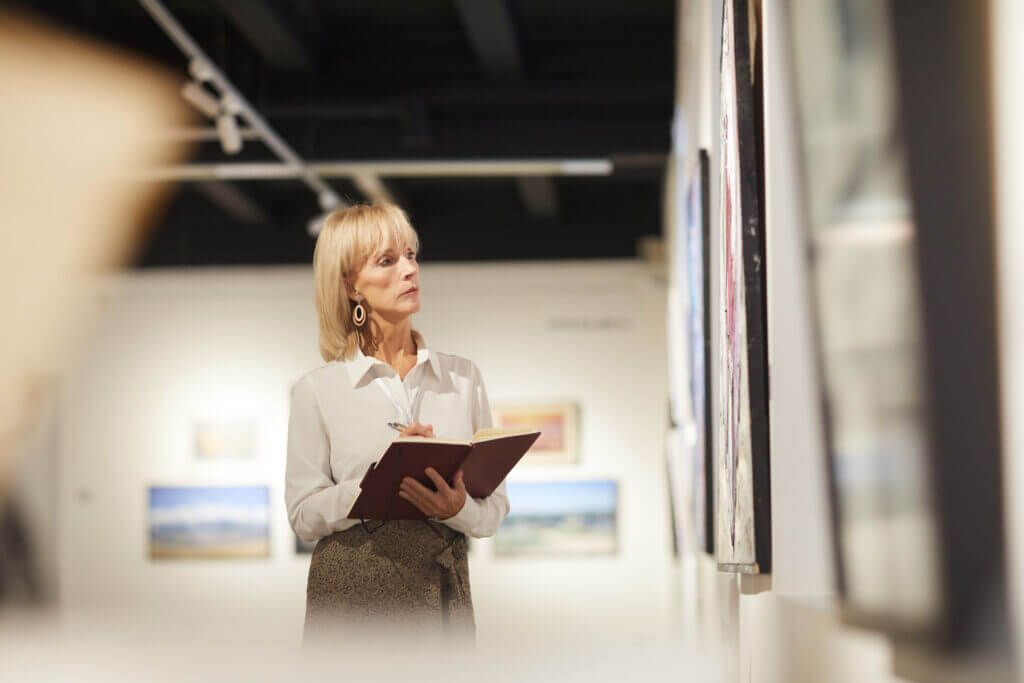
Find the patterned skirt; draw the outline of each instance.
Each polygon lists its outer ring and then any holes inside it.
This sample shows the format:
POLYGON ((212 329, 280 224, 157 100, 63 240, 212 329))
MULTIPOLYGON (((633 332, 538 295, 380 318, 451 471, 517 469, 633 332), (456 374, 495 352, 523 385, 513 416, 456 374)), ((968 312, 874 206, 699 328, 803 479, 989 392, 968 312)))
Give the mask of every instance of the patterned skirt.
POLYGON ((475 623, 470 589, 466 536, 438 522, 392 520, 377 529, 378 522, 367 522, 372 535, 359 525, 320 539, 313 552, 308 576, 304 642, 308 644, 351 644, 363 638, 374 640, 383 633, 393 637, 396 633, 429 640, 453 641, 472 646, 475 640, 475 623))

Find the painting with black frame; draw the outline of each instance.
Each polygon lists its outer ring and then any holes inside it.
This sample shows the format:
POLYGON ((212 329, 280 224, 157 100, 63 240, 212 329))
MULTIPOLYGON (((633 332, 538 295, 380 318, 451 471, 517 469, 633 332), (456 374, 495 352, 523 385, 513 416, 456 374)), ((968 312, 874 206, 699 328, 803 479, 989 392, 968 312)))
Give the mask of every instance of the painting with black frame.
POLYGON ((719 419, 715 551, 719 570, 749 574, 768 573, 771 567, 771 539, 768 419, 768 394, 764 242, 762 117, 759 3, 754 0, 726 0, 723 6, 721 71, 721 184, 720 188, 721 266, 718 287, 721 314, 717 333, 720 343, 719 373, 721 414, 719 419))
POLYGON ((992 233, 984 60, 967 46, 985 44, 985 4, 939 0, 926 6, 880 0, 852 3, 841 0, 790 0, 789 20, 805 181, 811 283, 826 430, 835 563, 844 621, 906 640, 955 647, 970 645, 980 632, 999 633, 1004 590, 998 404, 992 264, 992 233))
POLYGON ((709 554, 714 554, 715 517, 714 512, 714 464, 711 435, 712 423, 710 350, 709 255, 710 214, 708 202, 709 190, 709 156, 706 150, 701 149, 690 174, 686 192, 684 246, 688 287, 687 326, 690 356, 690 405, 696 440, 694 451, 694 516, 698 549, 709 554))

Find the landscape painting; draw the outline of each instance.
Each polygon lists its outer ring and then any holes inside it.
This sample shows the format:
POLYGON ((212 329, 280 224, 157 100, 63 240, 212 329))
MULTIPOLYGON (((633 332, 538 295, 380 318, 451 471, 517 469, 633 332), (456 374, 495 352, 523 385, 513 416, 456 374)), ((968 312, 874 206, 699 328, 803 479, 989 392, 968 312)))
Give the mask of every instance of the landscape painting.
POLYGON ((219 487, 180 486, 176 487, 149 487, 150 557, 154 559, 193 559, 269 557, 269 490, 267 486, 219 487))
POLYGON ((617 516, 618 494, 617 482, 609 480, 573 480, 569 481, 523 482, 507 482, 511 509, 495 537, 493 543, 495 555, 508 557, 529 556, 560 556, 609 555, 617 552, 617 516))
POLYGON ((509 429, 530 428, 538 429, 541 433, 524 458, 523 462, 533 464, 572 464, 578 462, 577 441, 578 407, 572 403, 549 403, 545 404, 497 405, 492 410, 495 426, 509 429))

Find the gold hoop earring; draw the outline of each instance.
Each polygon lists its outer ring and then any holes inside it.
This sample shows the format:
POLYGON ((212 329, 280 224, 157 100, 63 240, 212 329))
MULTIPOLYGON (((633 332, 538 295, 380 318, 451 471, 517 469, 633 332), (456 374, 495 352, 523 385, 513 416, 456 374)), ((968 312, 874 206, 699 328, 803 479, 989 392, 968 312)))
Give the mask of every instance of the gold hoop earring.
POLYGON ((357 330, 361 330, 366 324, 366 310, 361 302, 356 302, 352 310, 352 321, 357 330))

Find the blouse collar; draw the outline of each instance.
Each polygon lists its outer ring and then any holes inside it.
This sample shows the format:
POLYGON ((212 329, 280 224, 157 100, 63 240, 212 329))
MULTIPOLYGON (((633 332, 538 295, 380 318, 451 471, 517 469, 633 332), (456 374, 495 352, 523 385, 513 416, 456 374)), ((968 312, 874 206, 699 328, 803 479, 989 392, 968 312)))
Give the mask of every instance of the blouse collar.
MULTIPOLYGON (((378 359, 364 354, 361 349, 357 347, 355 356, 350 360, 342 361, 346 368, 353 386, 357 385, 374 366, 381 365, 391 369, 389 365, 378 359)), ((440 364, 436 354, 429 350, 421 334, 413 329, 412 334, 417 347, 417 360, 414 367, 426 362, 439 380, 441 377, 440 364)))

